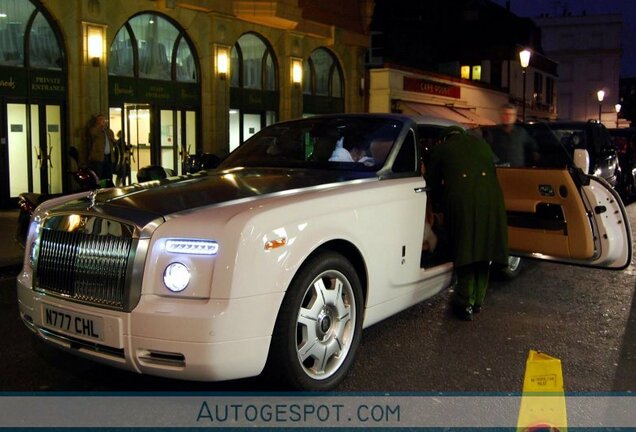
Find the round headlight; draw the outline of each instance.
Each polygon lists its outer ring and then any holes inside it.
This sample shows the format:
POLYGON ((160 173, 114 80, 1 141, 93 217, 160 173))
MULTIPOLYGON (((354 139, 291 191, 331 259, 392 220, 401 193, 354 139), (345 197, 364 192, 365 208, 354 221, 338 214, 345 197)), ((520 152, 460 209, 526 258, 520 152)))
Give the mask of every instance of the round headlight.
POLYGON ((188 285, 190 280, 191 275, 189 269, 185 265, 181 263, 175 262, 167 266, 164 272, 164 276, 163 277, 164 283, 168 289, 174 292, 180 292, 184 290, 188 285))
POLYGON ((31 244, 30 246, 29 253, 29 264, 31 268, 33 268, 35 264, 37 251, 37 241, 34 240, 31 244))

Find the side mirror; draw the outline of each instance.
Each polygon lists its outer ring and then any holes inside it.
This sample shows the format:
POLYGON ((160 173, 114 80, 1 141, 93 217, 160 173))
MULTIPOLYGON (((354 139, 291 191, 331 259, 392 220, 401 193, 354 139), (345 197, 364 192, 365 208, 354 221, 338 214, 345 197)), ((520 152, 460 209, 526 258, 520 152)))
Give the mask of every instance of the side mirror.
POLYGON ((588 151, 584 148, 574 148, 574 163, 575 167, 580 168, 585 174, 589 174, 590 164, 590 159, 588 151))

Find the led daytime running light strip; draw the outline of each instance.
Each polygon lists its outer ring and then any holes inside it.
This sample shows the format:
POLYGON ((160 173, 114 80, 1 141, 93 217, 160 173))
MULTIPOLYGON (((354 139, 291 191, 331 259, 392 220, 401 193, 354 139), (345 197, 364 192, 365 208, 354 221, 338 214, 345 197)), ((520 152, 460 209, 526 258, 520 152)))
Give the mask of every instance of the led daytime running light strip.
POLYGON ((216 255, 218 251, 218 244, 216 241, 198 240, 173 239, 171 240, 167 240, 166 245, 166 251, 173 253, 203 255, 216 255))

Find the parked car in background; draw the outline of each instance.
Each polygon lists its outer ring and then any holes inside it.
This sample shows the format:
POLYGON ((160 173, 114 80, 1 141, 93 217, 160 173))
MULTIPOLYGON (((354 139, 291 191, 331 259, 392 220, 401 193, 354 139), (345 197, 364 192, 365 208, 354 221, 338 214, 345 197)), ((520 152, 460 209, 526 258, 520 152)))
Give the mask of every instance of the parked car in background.
POLYGON ((602 178, 617 190, 621 190, 621 171, 616 150, 608 131, 603 124, 596 121, 558 121, 554 122, 538 122, 521 124, 535 140, 540 148, 541 158, 537 165, 546 167, 566 165, 569 161, 563 159, 562 149, 566 150, 567 154, 572 157, 575 149, 586 149, 589 155, 590 162, 588 174, 602 178))
POLYGON ((620 192, 625 199, 632 199, 636 193, 636 128, 614 128, 608 130, 612 139, 617 152, 619 163, 621 170, 622 178, 620 182, 621 187, 620 192))
MULTIPOLYGON (((17 279, 20 318, 43 341, 76 354, 134 372, 189 380, 214 381, 256 376, 264 371, 283 378, 293 387, 306 390, 332 390, 352 367, 363 329, 446 289, 452 281, 453 265, 449 260, 421 262, 428 191, 420 170, 418 123, 406 116, 387 114, 338 114, 277 123, 261 130, 224 159, 217 169, 118 188, 104 189, 46 201, 36 209, 29 228, 23 269, 17 279), (334 161, 347 153, 350 161, 334 161)), ((509 216, 509 246, 514 255, 603 268, 623 269, 631 263, 631 234, 624 206, 605 182, 565 167, 561 169, 501 168, 498 172, 509 216)))

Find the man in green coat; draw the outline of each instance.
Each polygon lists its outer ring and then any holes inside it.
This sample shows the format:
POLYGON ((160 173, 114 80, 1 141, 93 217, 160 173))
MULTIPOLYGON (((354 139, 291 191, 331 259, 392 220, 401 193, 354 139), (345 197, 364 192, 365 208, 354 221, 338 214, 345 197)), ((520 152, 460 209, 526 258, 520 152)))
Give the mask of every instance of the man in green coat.
POLYGON ((486 291, 491 263, 506 266, 508 261, 506 212, 502 192, 497 179, 492 150, 487 142, 481 138, 458 127, 452 126, 445 132, 443 141, 432 149, 427 169, 427 180, 433 191, 436 200, 440 200, 443 207, 445 229, 448 234, 449 244, 458 280, 453 310, 461 319, 473 320, 473 312, 479 312, 483 303, 486 291))

